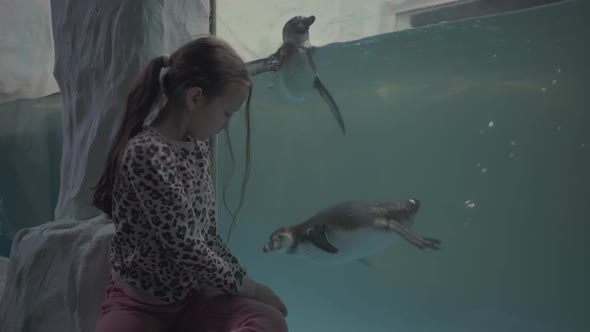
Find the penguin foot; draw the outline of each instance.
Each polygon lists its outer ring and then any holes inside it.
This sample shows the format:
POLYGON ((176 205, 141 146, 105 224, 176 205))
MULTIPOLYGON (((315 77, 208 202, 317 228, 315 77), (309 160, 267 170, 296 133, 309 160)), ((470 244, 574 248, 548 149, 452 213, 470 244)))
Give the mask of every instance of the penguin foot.
POLYGON ((424 246, 432 249, 436 250, 440 249, 441 242, 442 241, 436 238, 425 237, 421 237, 421 238, 423 241, 424 246))
POLYGON ((405 227, 398 222, 394 220, 390 220, 387 226, 390 230, 395 232, 412 244, 418 248, 423 249, 428 248, 436 250, 440 249, 439 245, 442 243, 439 239, 428 237, 423 237, 409 229, 405 227))

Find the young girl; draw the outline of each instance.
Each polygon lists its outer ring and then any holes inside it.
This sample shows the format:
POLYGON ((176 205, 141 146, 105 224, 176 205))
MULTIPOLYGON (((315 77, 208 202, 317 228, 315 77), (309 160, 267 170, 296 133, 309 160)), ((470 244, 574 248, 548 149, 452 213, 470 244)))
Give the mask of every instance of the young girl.
POLYGON ((111 272, 106 297, 101 307, 96 332, 200 331, 231 332, 287 332, 285 306, 271 289, 250 279, 235 257, 227 249, 217 234, 217 215, 211 176, 210 149, 206 140, 226 127, 230 118, 246 100, 246 113, 248 117, 251 83, 247 66, 229 45, 215 37, 210 36, 187 43, 171 55, 153 58, 128 96, 124 118, 107 157, 106 168, 95 189, 94 204, 114 221, 116 232, 111 244, 111 272), (146 119, 162 95, 167 101, 151 124, 145 125, 146 119))

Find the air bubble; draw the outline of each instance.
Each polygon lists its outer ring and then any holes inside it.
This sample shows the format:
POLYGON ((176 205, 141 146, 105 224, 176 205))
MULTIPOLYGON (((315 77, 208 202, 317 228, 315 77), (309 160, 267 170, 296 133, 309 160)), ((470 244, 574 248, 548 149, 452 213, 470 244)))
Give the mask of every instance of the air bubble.
POLYGON ((476 204, 470 200, 468 200, 464 202, 464 205, 468 208, 474 208, 476 204))

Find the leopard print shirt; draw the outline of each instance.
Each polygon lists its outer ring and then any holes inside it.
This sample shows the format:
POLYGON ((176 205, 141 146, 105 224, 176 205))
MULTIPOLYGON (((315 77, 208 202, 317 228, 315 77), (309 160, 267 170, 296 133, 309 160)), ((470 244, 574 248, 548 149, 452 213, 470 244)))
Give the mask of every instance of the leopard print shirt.
POLYGON ((183 142, 170 140, 151 127, 146 127, 127 144, 113 191, 113 218, 116 230, 111 246, 110 258, 113 269, 130 285, 165 302, 170 303, 181 301, 203 286, 209 286, 234 294, 240 289, 246 273, 237 260, 228 250, 217 233, 216 208, 211 175, 210 152, 208 143, 191 139, 183 142))

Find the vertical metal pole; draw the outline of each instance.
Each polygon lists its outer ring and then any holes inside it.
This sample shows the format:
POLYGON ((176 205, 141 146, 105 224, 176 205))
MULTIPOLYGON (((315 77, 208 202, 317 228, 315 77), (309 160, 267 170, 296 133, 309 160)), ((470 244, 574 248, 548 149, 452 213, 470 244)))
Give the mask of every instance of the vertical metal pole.
MULTIPOLYGON (((217 196, 218 188, 218 183, 217 179, 218 173, 218 140, 217 135, 209 139, 211 162, 211 167, 213 186, 215 195, 217 196)), ((216 35, 216 0, 210 0, 209 30, 210 35, 216 35)))
POLYGON ((209 15, 210 21, 210 27, 209 29, 211 34, 215 35, 216 33, 216 0, 210 0, 210 17, 209 15))

